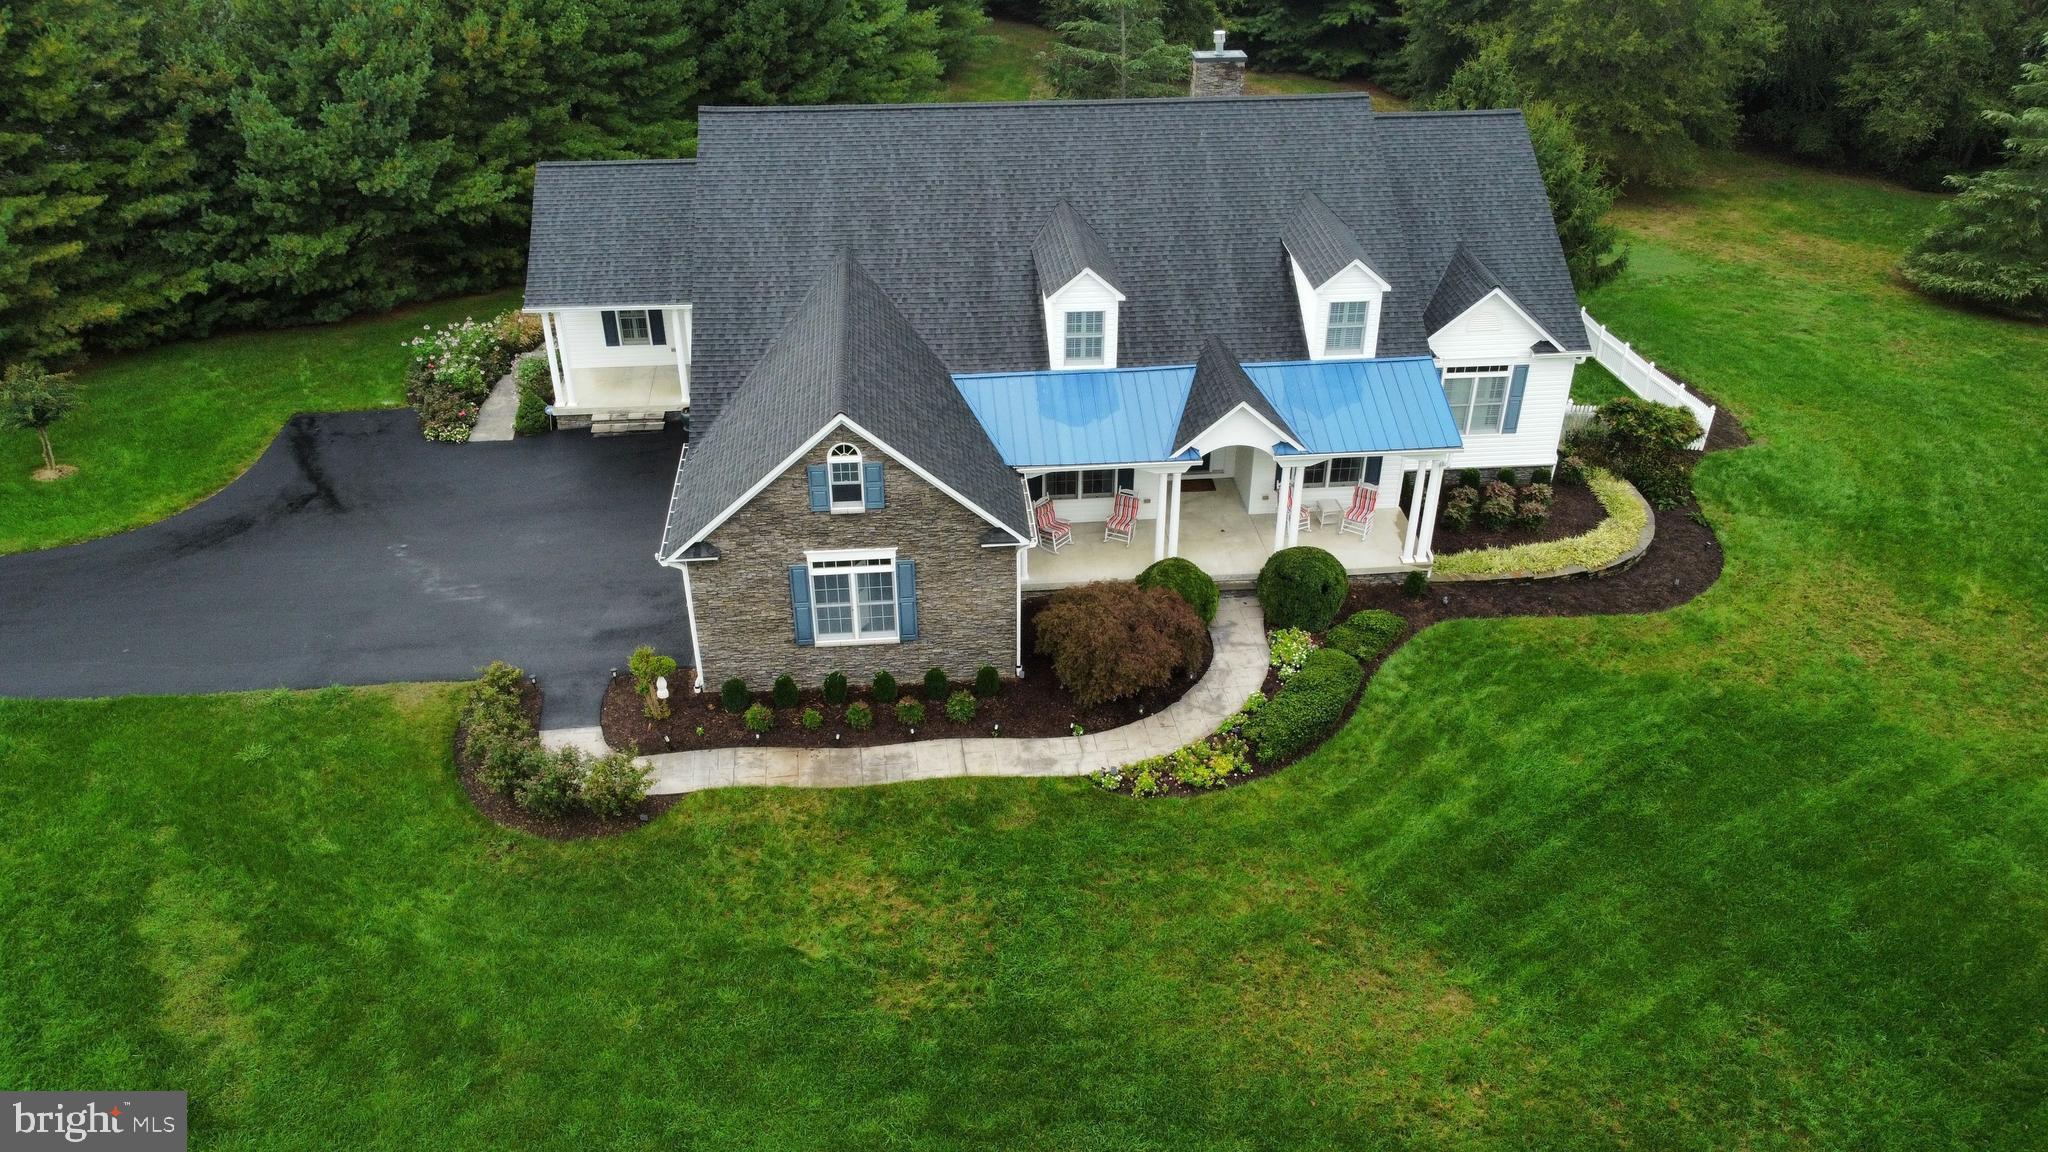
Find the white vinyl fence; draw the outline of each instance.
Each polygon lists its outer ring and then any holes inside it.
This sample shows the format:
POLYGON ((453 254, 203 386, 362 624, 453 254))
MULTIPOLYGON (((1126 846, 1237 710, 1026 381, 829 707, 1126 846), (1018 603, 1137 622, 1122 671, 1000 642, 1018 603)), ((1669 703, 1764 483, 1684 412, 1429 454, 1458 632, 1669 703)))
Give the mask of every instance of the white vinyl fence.
POLYGON ((1599 411, 1596 405, 1571 404, 1567 407, 1563 423, 1563 431, 1569 433, 1590 424, 1599 411))
MULTIPOLYGON (((1582 319, 1590 340, 1594 358, 1632 392, 1649 401, 1685 408, 1692 411, 1703 431, 1701 436, 1687 446, 1694 450, 1703 450, 1717 409, 1689 391, 1685 386, 1657 368, 1582 309, 1582 319)), ((1566 429, 1574 428, 1568 413, 1566 429)))

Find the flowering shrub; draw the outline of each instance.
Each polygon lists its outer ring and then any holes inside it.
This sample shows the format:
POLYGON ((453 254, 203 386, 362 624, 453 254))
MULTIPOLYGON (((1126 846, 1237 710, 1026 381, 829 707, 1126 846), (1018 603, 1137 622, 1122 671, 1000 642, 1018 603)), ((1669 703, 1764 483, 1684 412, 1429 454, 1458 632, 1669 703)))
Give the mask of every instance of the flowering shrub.
POLYGON ((513 312, 482 322, 469 318, 436 329, 423 324, 423 334, 405 343, 413 355, 406 376, 406 397, 420 415, 423 433, 431 440, 466 443, 492 386, 509 368, 515 356, 540 344, 541 334, 537 320, 513 312))
POLYGON ((1278 670, 1278 676, 1283 681, 1292 677, 1302 666, 1317 647, 1309 632, 1299 628, 1278 629, 1269 634, 1270 664, 1278 670))

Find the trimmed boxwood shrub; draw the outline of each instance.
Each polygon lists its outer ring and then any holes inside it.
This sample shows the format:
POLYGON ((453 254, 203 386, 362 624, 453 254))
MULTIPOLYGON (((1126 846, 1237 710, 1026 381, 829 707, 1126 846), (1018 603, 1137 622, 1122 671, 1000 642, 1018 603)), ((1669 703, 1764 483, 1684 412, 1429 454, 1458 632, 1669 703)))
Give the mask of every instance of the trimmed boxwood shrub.
POLYGON ((800 721, 802 728, 808 731, 815 731, 822 727, 823 721, 823 714, 817 708, 805 708, 801 714, 800 721))
POLYGON ((774 714, 767 706, 759 704, 754 704, 746 709, 743 715, 743 725, 749 731, 758 735, 768 732, 773 726, 774 714))
POLYGON ((836 704, 844 703, 848 697, 848 683, 844 673, 832 672, 825 677, 823 683, 823 698, 827 703, 836 704))
POLYGON ((515 369, 518 392, 518 401, 514 421, 515 436, 530 436, 548 432, 552 427, 545 407, 554 402, 553 390, 546 362, 540 358, 528 357, 518 361, 515 369))
POLYGON ((1298 627, 1317 633, 1327 628, 1343 604, 1348 592, 1348 580, 1341 562, 1330 552, 1311 546, 1295 546, 1275 552, 1263 566, 1257 582, 1257 592, 1267 629, 1298 627))
POLYGON ((974 719, 977 709, 976 696, 965 690, 953 692, 947 701, 945 710, 949 719, 957 723, 969 723, 974 719))
POLYGON ((1402 586, 1402 592, 1408 599, 1419 599, 1427 593, 1429 576, 1426 572, 1419 570, 1409 571, 1403 579, 1402 586))
POLYGON ((900 693, 898 685, 892 674, 886 670, 876 672, 872 682, 872 692, 874 700, 879 703, 888 704, 896 701, 900 693))
POLYGON ((1056 678, 1082 708, 1168 684, 1175 675, 1193 670, 1200 663, 1207 631, 1194 609, 1176 593, 1164 588, 1142 588, 1133 583, 1108 580, 1059 590, 1035 619, 1035 650, 1051 657, 1056 678))
POLYGON ((1368 609, 1354 614, 1331 630, 1326 639, 1326 646, 1345 652, 1361 662, 1375 658, 1402 635, 1406 628, 1406 621, 1398 615, 1384 610, 1368 609))
POLYGON ((900 724, 913 728, 924 723, 926 715, 926 710, 921 702, 913 698, 905 698, 898 701, 895 706, 895 715, 900 724))
POLYGON ((745 712, 750 702, 750 696, 745 681, 741 678, 735 677, 725 681, 721 688, 720 697, 722 707, 728 712, 736 714, 745 712))
POLYGON ((924 692, 927 699, 934 702, 943 703, 948 697, 950 690, 950 684, 944 669, 937 667, 928 668, 923 678, 924 692))
POLYGON ((1332 647, 1316 650, 1294 677, 1245 724, 1245 734, 1260 762, 1268 763, 1301 753, 1320 741, 1339 722, 1363 681, 1363 668, 1355 658, 1332 647))
POLYGON ((1136 581, 1142 588, 1162 587, 1176 592, 1196 611, 1204 624, 1213 622, 1219 602, 1218 586, 1210 576, 1196 565, 1184 558, 1170 557, 1153 563, 1138 575, 1136 581))
POLYGON ((857 701, 848 706, 845 713, 845 718, 848 725, 856 730, 864 731, 872 727, 873 721, 873 713, 871 707, 866 703, 857 701))
POLYGON ((776 708, 792 708, 798 703, 799 695, 797 686, 792 676, 782 675, 775 680, 772 690, 772 698, 776 708))
POLYGON ((977 671, 973 688, 974 695, 983 698, 993 698, 998 695, 1001 689, 1000 677, 996 667, 989 665, 983 665, 977 671))

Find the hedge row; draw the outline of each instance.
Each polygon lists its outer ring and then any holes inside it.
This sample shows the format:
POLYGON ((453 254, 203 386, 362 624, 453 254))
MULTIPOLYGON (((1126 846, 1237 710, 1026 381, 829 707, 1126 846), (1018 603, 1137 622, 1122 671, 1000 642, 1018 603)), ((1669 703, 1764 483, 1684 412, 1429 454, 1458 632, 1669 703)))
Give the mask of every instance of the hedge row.
POLYGON ((1245 731, 1259 762, 1268 763, 1300 753, 1320 741, 1340 720, 1362 684, 1365 672, 1357 659, 1332 647, 1312 652, 1300 670, 1286 681, 1285 687, 1248 720, 1245 731))

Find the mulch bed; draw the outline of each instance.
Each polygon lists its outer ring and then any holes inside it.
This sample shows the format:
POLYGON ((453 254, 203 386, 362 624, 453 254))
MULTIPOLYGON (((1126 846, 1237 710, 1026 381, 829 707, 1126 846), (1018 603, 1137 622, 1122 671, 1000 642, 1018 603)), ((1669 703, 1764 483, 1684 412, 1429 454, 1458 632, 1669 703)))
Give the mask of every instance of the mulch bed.
MULTIPOLYGON (((851 682, 848 701, 866 701, 874 709, 873 727, 857 731, 844 723, 845 705, 825 704, 820 686, 804 686, 795 708, 775 708, 775 727, 758 739, 743 727, 740 715, 722 709, 714 682, 701 694, 685 693, 672 699, 673 713, 666 721, 650 721, 628 675, 620 675, 609 683, 600 713, 604 738, 614 748, 631 748, 643 754, 737 746, 788 747, 866 747, 930 740, 988 736, 1021 737, 1070 736, 1075 723, 1091 734, 1132 723, 1177 701, 1206 672, 1214 650, 1206 648, 1195 674, 1127 699, 1081 710, 1059 684, 1048 659, 1028 647, 1023 680, 1004 678, 1000 695, 979 701, 975 720, 962 725, 945 717, 944 703, 923 697, 922 668, 897 671, 901 696, 923 701, 927 720, 912 733, 895 719, 894 704, 876 704, 867 682, 851 682), (805 708, 816 708, 826 719, 816 731, 803 729, 798 721, 805 708)), ((1025 629, 1030 636, 1044 598, 1025 601, 1025 629)), ((751 686, 753 700, 774 708, 767 689, 772 681, 751 686)), ((688 684, 689 671, 680 669, 672 684, 688 684)), ((955 682, 951 689, 970 689, 972 684, 955 682)))
MULTIPOLYGON (((617 818, 577 812, 560 819, 543 819, 520 808, 510 799, 484 786, 478 777, 481 762, 469 755, 467 731, 459 726, 455 736, 455 756, 462 787, 480 813, 500 825, 552 840, 570 840, 619 834, 640 827, 676 803, 681 796, 647 796, 636 811, 617 818)), ((522 708, 538 731, 544 695, 536 683, 529 682, 522 695, 522 708)))
MULTIPOLYGON (((1606 511, 1590 488, 1576 484, 1556 485, 1550 513, 1543 523, 1531 528, 1512 527, 1488 528, 1475 517, 1464 531, 1452 531, 1443 521, 1440 508, 1433 538, 1433 550, 1438 556, 1491 547, 1504 547, 1569 538, 1590 531, 1606 518, 1606 511)), ((1445 498, 1455 476, 1446 477, 1445 498)))

